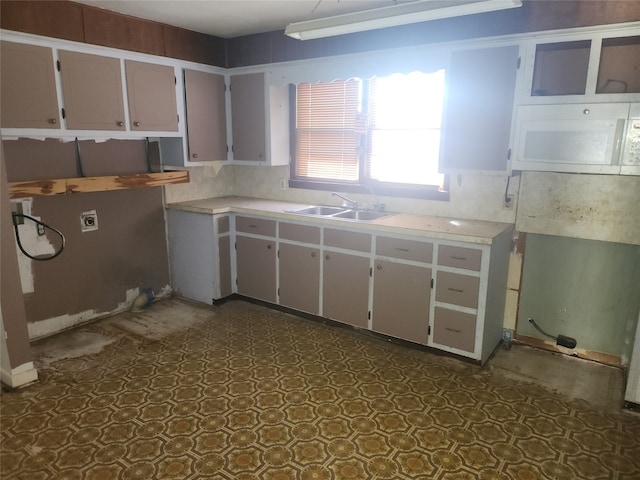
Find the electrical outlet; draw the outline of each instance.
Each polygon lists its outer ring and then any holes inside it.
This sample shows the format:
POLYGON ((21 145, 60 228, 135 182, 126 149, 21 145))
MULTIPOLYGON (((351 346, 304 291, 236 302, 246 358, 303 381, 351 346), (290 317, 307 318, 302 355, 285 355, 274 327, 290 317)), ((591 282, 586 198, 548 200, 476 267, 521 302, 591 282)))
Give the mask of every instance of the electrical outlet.
POLYGON ((280 189, 282 190, 286 190, 288 187, 288 181, 286 178, 282 178, 281 180, 280 178, 280 189))
POLYGON ((15 217, 13 217, 15 226, 16 225, 23 225, 24 223, 24 217, 20 216, 24 213, 23 210, 23 206, 21 201, 16 201, 18 202, 13 202, 12 207, 12 213, 19 214, 15 217))
POLYGON ((84 212, 80 215, 81 231, 84 232, 93 231, 98 229, 98 220, 96 210, 93 210, 84 212))

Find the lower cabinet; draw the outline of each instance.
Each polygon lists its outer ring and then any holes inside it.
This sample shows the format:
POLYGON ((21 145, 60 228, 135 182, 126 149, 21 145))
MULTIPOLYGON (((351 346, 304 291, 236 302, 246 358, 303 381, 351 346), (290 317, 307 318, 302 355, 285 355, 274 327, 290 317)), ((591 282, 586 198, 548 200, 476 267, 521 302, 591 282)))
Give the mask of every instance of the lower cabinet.
POLYGON ((167 215, 170 264, 173 289, 186 298, 209 304, 231 293, 231 270, 229 242, 228 216, 214 216, 207 214, 179 210, 169 209, 167 215), (224 223, 228 226, 224 232, 224 223))
POLYGON ((476 325, 476 315, 459 311, 451 310, 445 308, 437 307, 434 310, 434 318, 433 339, 434 343, 465 351, 471 353, 475 351, 476 325))
POLYGON ((319 314, 320 263, 320 249, 311 247, 288 244, 280 244, 279 253, 279 304, 294 309, 313 314, 319 314))
POLYGON ((275 239, 256 238, 238 235, 236 239, 237 288, 239 294, 277 304, 276 279, 276 246, 275 239))
POLYGON ((431 269, 424 267, 399 263, 386 260, 376 260, 373 273, 374 281, 373 286, 372 327, 373 331, 424 345, 428 344, 428 336, 431 288, 431 269))
POLYGON ((369 277, 370 262, 369 258, 345 253, 328 251, 324 253, 323 266, 323 279, 322 316, 341 322, 364 328, 368 328, 368 317, 369 277))
POLYGON ((172 278, 174 286, 183 296, 207 303, 235 292, 244 296, 319 316, 389 336, 446 351, 484 363, 501 340, 512 228, 507 225, 490 238, 483 237, 476 243, 416 236, 378 234, 373 226, 370 230, 329 227, 311 222, 301 223, 241 215, 211 215, 168 209, 172 278))

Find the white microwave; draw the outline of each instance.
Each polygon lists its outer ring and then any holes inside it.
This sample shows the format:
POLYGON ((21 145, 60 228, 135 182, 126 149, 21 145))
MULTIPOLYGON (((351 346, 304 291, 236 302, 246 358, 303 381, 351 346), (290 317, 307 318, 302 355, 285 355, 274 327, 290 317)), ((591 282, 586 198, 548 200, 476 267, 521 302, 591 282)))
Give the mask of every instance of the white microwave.
POLYGON ((640 175, 640 103, 605 103, 599 104, 523 105, 517 107, 516 116, 514 148, 512 159, 512 170, 530 170, 587 173, 640 175))

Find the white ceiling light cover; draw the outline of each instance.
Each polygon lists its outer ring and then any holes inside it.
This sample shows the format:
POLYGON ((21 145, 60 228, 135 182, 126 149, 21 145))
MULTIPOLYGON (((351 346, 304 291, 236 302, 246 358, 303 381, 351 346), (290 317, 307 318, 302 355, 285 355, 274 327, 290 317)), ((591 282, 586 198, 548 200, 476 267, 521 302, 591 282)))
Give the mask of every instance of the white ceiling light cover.
POLYGON ((519 7, 522 5, 522 0, 417 0, 412 2, 386 7, 289 24, 285 30, 285 34, 293 38, 303 40, 320 38, 421 22, 438 19, 474 14, 519 7))

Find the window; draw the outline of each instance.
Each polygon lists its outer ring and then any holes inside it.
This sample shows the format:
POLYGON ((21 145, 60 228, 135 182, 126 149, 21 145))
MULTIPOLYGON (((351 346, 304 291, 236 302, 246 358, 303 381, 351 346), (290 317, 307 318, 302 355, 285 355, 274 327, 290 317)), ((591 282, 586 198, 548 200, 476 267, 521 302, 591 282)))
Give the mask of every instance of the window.
POLYGON ((295 157, 291 172, 292 186, 356 191, 360 188, 375 189, 376 193, 405 196, 440 197, 446 185, 445 176, 438 173, 441 120, 444 97, 444 70, 429 74, 416 72, 406 75, 396 74, 382 78, 338 80, 330 83, 299 84, 296 89, 295 132, 295 157))

